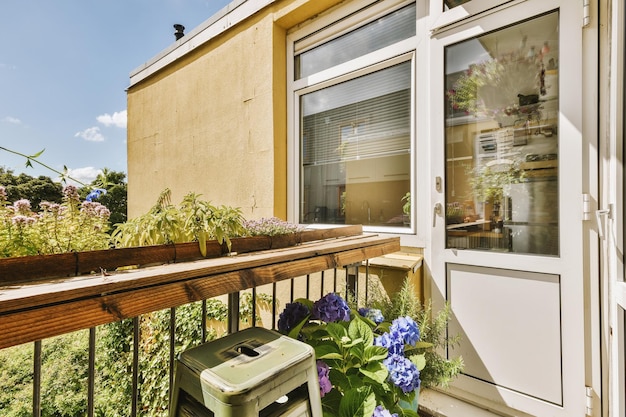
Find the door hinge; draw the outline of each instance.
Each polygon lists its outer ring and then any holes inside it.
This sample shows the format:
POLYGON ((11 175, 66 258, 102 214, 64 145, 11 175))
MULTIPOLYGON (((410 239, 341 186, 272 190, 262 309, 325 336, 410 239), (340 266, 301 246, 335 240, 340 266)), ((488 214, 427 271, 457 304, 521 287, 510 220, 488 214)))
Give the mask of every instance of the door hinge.
POLYGON ((588 416, 592 416, 593 414, 593 391, 592 387, 586 386, 585 389, 585 400, 586 406, 585 415, 588 416))
POLYGON ((583 28, 587 27, 590 23, 590 0, 583 0, 583 19, 582 26, 583 28))
POLYGON ((590 220, 591 212, 592 212, 591 205, 591 197, 589 193, 583 193, 582 198, 583 196, 583 220, 585 221, 590 220))

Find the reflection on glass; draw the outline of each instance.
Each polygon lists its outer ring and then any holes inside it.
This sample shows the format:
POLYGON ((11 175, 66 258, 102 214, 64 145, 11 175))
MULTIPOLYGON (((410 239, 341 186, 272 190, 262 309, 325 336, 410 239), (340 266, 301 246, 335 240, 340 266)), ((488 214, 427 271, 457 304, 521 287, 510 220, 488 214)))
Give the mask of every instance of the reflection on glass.
POLYGON ((447 10, 448 10, 466 3, 470 2, 472 0, 444 0, 444 11, 447 10))
MULTIPOLYGON (((330 41, 299 54, 295 58, 295 79, 299 79, 351 60, 413 36, 416 32, 416 4, 411 4, 330 41)), ((299 48, 299 42, 294 47, 299 48)))
POLYGON ((301 186, 300 223, 355 224, 402 227, 409 225, 409 217, 404 215, 403 208, 405 203, 402 199, 410 189, 410 169, 411 63, 407 62, 377 72, 301 96, 301 186))
POLYGON ((554 12, 447 47, 445 52, 446 62, 446 223, 447 247, 548 255, 559 255, 558 144, 559 95, 558 90, 558 12, 554 12))

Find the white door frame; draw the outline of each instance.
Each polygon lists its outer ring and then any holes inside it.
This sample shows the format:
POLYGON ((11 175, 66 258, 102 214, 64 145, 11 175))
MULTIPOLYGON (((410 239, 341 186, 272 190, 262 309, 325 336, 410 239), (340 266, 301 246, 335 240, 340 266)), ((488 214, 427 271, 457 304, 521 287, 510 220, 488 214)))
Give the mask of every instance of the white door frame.
POLYGON ((598 230, 602 238, 602 252, 603 313, 606 318, 603 339, 606 344, 605 368, 608 371, 604 386, 608 394, 604 400, 604 416, 619 417, 626 415, 625 339, 626 283, 624 279, 624 171, 623 167, 624 147, 624 102, 625 96, 623 90, 626 85, 624 78, 624 49, 626 45, 626 9, 623 1, 609 1, 602 13, 607 22, 607 31, 605 35, 610 41, 602 62, 602 71, 609 83, 603 83, 600 91, 606 98, 601 103, 606 115, 601 124, 602 145, 600 149, 601 169, 601 199, 597 214, 598 230))
MULTIPOLYGON (((426 249, 426 258, 431 265, 433 303, 443 303, 446 298, 447 273, 445 265, 454 264, 491 267, 502 270, 513 270, 552 274, 562 277, 561 307, 563 320, 569 323, 563 326, 563 387, 565 407, 544 408, 546 415, 562 416, 583 415, 585 410, 586 363, 589 359, 589 344, 583 342, 589 334, 590 320, 589 311, 585 311, 585 299, 589 299, 590 265, 583 260, 592 248, 590 242, 582 243, 584 236, 588 236, 588 227, 583 223, 582 194, 589 191, 585 181, 593 182, 598 168, 587 153, 588 141, 595 141, 596 124, 592 123, 591 138, 582 138, 589 134, 588 121, 595 122, 596 103, 591 102, 583 106, 584 88, 564 88, 569 85, 583 85, 585 66, 583 62, 582 9, 577 3, 566 0, 541 1, 528 0, 524 2, 512 2, 501 7, 498 12, 485 17, 473 17, 467 25, 462 21, 435 32, 431 49, 431 109, 443 109, 443 77, 436 77, 443 72, 443 50, 446 45, 458 42, 508 23, 560 7, 561 19, 560 25, 562 48, 568 52, 563 54, 561 65, 566 65, 567 71, 560 73, 560 133, 563 137, 559 151, 560 168, 559 179, 561 257, 549 259, 539 256, 446 249, 444 218, 433 210, 436 203, 444 204, 445 195, 434 187, 434 177, 445 178, 444 127, 440 112, 432 112, 431 125, 431 208, 430 212, 432 225, 431 247, 426 249), (566 166, 570 160, 578 165, 569 173, 566 166)), ((534 399, 501 390, 497 395, 516 408, 532 413, 540 413, 533 405, 534 399)), ((450 392, 472 402, 476 402, 505 414, 523 415, 492 402, 482 400, 471 393, 453 387, 450 392)), ((466 382, 462 381, 455 386, 464 387, 466 382)))

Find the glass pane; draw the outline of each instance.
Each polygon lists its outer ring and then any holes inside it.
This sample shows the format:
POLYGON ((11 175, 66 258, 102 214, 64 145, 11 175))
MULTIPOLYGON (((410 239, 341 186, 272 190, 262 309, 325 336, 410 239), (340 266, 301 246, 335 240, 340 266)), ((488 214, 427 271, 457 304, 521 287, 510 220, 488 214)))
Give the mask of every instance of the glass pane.
MULTIPOLYGON (((348 61, 414 36, 416 32, 416 5, 412 4, 339 37, 295 56, 295 79, 299 79, 348 61)), ((298 50, 298 41, 294 47, 298 50)))
POLYGON ((301 168, 300 223, 355 224, 393 226, 409 226, 409 220, 403 211, 404 197, 410 189, 410 155, 411 63, 407 62, 361 77, 301 96, 301 168))
POLYGON ((472 0, 444 0, 444 11, 446 11, 453 8, 469 2, 472 0))
POLYGON ((559 112, 558 75, 559 67, 558 12, 553 12, 524 22, 447 47, 445 52, 446 108, 446 230, 448 247, 490 250, 549 255, 559 255, 558 142, 558 116, 559 112))

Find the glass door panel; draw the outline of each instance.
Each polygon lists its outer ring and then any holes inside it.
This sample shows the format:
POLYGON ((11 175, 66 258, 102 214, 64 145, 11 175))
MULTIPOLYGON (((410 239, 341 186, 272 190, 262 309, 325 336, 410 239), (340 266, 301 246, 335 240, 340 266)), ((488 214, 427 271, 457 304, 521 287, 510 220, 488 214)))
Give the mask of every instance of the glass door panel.
POLYGON ((551 12, 535 18, 445 47, 445 114, 446 202, 445 207, 446 247, 559 256, 558 139, 559 92, 558 87, 559 67, 558 12, 551 12))

